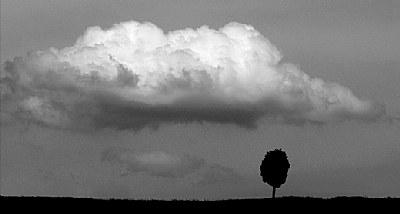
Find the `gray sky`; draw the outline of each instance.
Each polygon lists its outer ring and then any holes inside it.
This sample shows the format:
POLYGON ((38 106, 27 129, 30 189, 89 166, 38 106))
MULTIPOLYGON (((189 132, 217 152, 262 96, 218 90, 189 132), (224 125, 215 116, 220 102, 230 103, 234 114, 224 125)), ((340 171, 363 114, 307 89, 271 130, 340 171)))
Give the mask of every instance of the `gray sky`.
MULTIPOLYGON (((270 195, 270 187, 263 183, 259 174, 259 165, 266 151, 276 148, 282 148, 287 152, 291 165, 287 182, 278 191, 278 195, 336 196, 341 195, 400 196, 400 126, 398 121, 381 120, 376 122, 347 121, 333 124, 298 126, 280 123, 276 124, 262 120, 256 129, 245 129, 233 125, 205 123, 173 124, 162 125, 156 130, 145 129, 140 131, 105 129, 101 131, 83 132, 50 128, 28 123, 1 124, 1 195, 45 195, 68 196, 151 198, 201 198, 262 197, 270 195), (165 171, 162 167, 154 170, 143 154, 156 160, 180 160, 165 171), (122 159, 123 155, 128 155, 131 159, 122 159)), ((166 32, 186 28, 197 28, 204 25, 217 29, 232 21, 251 25, 278 47, 283 55, 283 61, 292 63, 311 76, 338 83, 351 89, 357 96, 366 97, 385 105, 387 116, 394 117, 400 116, 400 2, 396 0, 368 1, 311 1, 307 0, 289 1, 104 1, 76 0, 60 1, 28 0, 1 0, 1 62, 25 55, 30 50, 47 50, 50 46, 60 49, 74 45, 76 39, 92 26, 110 27, 116 23, 132 20, 153 23, 166 32)))

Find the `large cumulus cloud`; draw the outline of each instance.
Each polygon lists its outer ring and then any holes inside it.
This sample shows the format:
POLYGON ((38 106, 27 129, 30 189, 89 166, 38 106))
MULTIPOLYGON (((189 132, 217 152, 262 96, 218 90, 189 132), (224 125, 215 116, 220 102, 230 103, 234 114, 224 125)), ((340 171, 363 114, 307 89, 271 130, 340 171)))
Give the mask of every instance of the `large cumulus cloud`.
POLYGON ((255 127, 259 119, 263 117, 287 123, 323 123, 353 118, 364 120, 373 120, 385 114, 383 107, 367 99, 356 97, 349 89, 338 84, 311 77, 291 64, 281 63, 281 52, 252 26, 232 22, 217 30, 204 26, 197 29, 186 29, 165 33, 153 24, 132 21, 114 25, 111 29, 103 30, 98 27, 88 28, 85 34, 78 39, 74 46, 58 50, 53 48, 43 51, 30 52, 24 57, 18 57, 3 64, 1 75, 2 120, 20 119, 53 127, 79 130, 109 128, 140 130, 146 127, 156 127, 164 123, 211 122, 236 124, 243 127, 255 127))

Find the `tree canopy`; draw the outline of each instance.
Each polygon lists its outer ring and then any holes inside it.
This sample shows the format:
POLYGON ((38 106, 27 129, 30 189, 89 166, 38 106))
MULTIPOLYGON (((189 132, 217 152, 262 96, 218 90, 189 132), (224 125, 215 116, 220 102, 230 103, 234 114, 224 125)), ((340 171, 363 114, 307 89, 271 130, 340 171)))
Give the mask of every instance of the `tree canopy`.
POLYGON ((263 159, 260 168, 260 174, 263 180, 263 182, 268 184, 273 187, 273 197, 275 197, 275 190, 276 188, 280 188, 281 185, 285 183, 290 166, 286 153, 280 149, 274 149, 276 150, 268 151, 263 159))

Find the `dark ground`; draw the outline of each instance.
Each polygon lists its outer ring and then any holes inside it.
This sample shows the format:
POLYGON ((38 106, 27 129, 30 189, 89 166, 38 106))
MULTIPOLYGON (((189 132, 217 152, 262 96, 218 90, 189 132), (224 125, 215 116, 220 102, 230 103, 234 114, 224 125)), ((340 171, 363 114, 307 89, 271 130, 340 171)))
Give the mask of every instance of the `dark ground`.
POLYGON ((263 199, 235 199, 214 201, 200 200, 132 200, 106 199, 78 198, 46 197, 17 197, 1 196, 1 206, 3 211, 5 207, 10 207, 14 212, 21 209, 33 212, 36 210, 43 212, 49 211, 54 212, 75 212, 87 210, 92 211, 98 210, 115 213, 119 210, 124 210, 124 212, 141 213, 145 211, 159 210, 164 212, 168 210, 173 211, 181 210, 186 212, 217 211, 215 210, 226 211, 245 211, 249 213, 266 213, 273 210, 285 213, 294 211, 303 213, 303 211, 309 212, 328 213, 336 212, 345 213, 349 211, 355 211, 359 213, 364 210, 369 212, 374 211, 379 211, 379 213, 397 213, 400 207, 400 198, 377 198, 355 197, 338 197, 325 199, 321 198, 303 197, 282 197, 273 199, 269 198, 263 199))

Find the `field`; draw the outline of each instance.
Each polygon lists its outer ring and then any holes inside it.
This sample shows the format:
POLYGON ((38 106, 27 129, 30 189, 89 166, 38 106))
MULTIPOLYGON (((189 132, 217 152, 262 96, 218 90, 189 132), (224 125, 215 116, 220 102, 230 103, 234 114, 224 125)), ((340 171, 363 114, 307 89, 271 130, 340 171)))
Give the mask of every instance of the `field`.
POLYGON ((274 210, 287 211, 336 211, 347 211, 351 210, 360 211, 365 209, 370 211, 375 210, 381 211, 386 210, 390 211, 397 210, 400 203, 399 198, 370 198, 357 196, 353 197, 318 198, 308 197, 297 197, 293 196, 287 197, 282 197, 273 199, 269 198, 249 199, 233 199, 209 201, 209 200, 133 200, 107 199, 79 198, 43 197, 7 197, 1 196, 2 205, 8 206, 18 204, 28 206, 16 206, 17 209, 24 209, 28 207, 33 210, 37 208, 48 210, 72 211, 76 209, 98 209, 106 211, 108 210, 115 211, 114 209, 136 212, 144 210, 171 210, 193 211, 230 210, 241 211, 246 210, 252 213, 254 212, 274 210), (31 206, 26 205, 31 204, 31 206))

